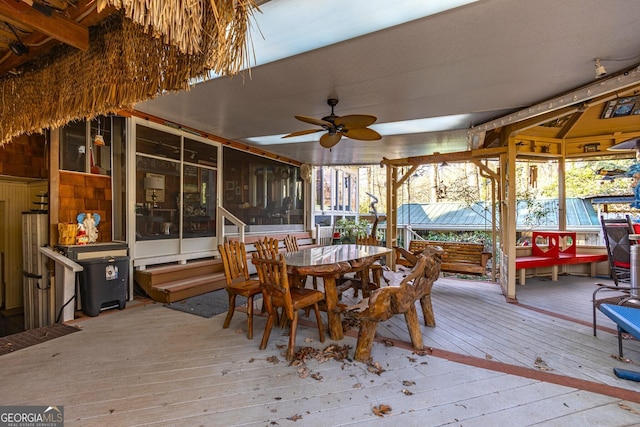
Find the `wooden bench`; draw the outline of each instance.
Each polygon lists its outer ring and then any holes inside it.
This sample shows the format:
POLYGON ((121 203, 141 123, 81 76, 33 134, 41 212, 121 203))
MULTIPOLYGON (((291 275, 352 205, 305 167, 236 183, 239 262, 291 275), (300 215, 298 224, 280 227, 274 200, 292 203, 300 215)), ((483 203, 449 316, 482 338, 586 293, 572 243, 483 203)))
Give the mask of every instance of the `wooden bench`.
MULTIPOLYGON (((266 237, 278 239, 279 243, 279 247, 283 252, 285 248, 284 243, 284 238, 288 235, 296 237, 299 249, 305 249, 303 248, 318 246, 309 231, 296 231, 298 232, 274 233, 266 235, 265 234, 245 235, 244 243, 245 243, 247 252, 254 252, 256 248, 252 245, 257 241, 262 240, 266 237)), ((236 236, 229 239, 230 240, 237 240, 236 236)))
POLYGON ((557 281, 558 275, 558 269, 560 265, 590 264, 590 276, 594 277, 596 273, 596 263, 608 261, 608 255, 604 254, 583 254, 577 253, 576 232, 560 231, 536 231, 532 233, 531 251, 531 255, 527 256, 518 256, 516 259, 516 269, 519 274, 519 284, 524 286, 526 278, 526 269, 533 269, 538 268, 551 267, 551 271, 552 281, 557 281))
POLYGON ((491 257, 491 253, 485 251, 483 243, 442 241, 418 240, 411 240, 408 251, 402 248, 396 247, 396 264, 412 267, 415 263, 415 255, 428 247, 439 246, 443 250, 441 266, 441 271, 474 274, 485 274, 487 270, 487 262, 491 257))

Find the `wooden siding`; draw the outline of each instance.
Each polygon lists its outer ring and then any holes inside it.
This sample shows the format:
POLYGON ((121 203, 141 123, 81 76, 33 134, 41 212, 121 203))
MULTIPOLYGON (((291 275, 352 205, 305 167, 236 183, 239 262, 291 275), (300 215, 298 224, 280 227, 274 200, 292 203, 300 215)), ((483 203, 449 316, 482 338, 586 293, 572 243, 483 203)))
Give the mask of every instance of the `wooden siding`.
POLYGON ((59 221, 63 223, 77 223, 76 217, 80 213, 96 213, 100 215, 101 219, 98 229, 98 242, 107 242, 111 241, 112 207, 112 199, 111 180, 110 176, 95 175, 73 172, 60 171, 60 186, 59 199, 60 203, 59 216, 59 221))
POLYGON ((4 294, 6 301, 3 301, 5 309, 19 308, 23 305, 22 276, 22 212, 34 208, 33 202, 38 200, 35 195, 47 191, 47 181, 24 182, 0 180, 0 201, 4 207, 4 223, 0 225, 2 231, 0 239, 0 251, 4 252, 5 266, 5 275, 4 279, 6 287, 4 294))

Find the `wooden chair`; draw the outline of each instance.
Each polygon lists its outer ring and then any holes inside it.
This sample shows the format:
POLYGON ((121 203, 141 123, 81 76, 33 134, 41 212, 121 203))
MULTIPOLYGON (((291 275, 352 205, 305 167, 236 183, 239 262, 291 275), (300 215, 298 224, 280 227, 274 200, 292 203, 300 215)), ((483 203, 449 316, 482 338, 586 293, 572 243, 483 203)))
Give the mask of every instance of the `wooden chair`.
MULTIPOLYGON (((285 245, 285 249, 287 253, 299 251, 299 248, 296 237, 292 235, 287 235, 283 240, 285 245)), ((317 277, 312 275, 312 284, 314 289, 316 290, 318 289, 317 282, 317 277)), ((302 281, 302 286, 306 281, 306 276, 302 281)))
POLYGON ((254 243, 256 250, 261 258, 266 258, 274 250, 276 254, 279 250, 279 240, 272 238, 266 237, 262 240, 259 240, 254 243))
POLYGON ((237 241, 231 241, 217 246, 223 261, 226 281, 226 289, 229 299, 229 309, 222 328, 228 328, 231 320, 235 311, 235 302, 238 295, 247 298, 247 339, 253 339, 253 304, 255 295, 261 293, 260 284, 259 280, 251 279, 249 275, 246 251, 244 243, 237 241))
POLYGON ((258 252, 253 254, 252 262, 256 265, 260 282, 260 286, 263 292, 265 306, 268 313, 268 317, 260 347, 261 350, 265 349, 273 326, 277 319, 276 308, 282 308, 283 316, 290 321, 290 327, 289 342, 287 352, 287 361, 293 360, 298 319, 298 311, 312 306, 316 317, 320 341, 324 343, 324 331, 318 303, 324 300, 324 293, 319 291, 300 287, 290 287, 284 255, 272 251, 262 258, 258 252))
POLYGON ((427 248, 419 256, 416 264, 410 273, 403 280, 399 286, 381 288, 373 292, 364 307, 358 305, 348 308, 362 310, 349 315, 361 320, 354 360, 363 361, 369 360, 378 323, 389 319, 396 314, 404 314, 405 319, 413 347, 418 350, 423 349, 423 344, 415 303, 419 299, 420 301, 427 326, 436 326, 431 301, 431 291, 433 284, 440 276, 441 250, 434 248, 427 248))
POLYGON ((285 235, 284 241, 285 247, 287 252, 295 252, 299 251, 299 248, 296 237, 291 235, 287 235, 286 237, 285 235))
MULTIPOLYGON (((388 286, 390 282, 384 275, 384 268, 380 262, 381 261, 375 261, 370 267, 370 269, 372 274, 373 282, 377 285, 378 289, 381 285, 381 279, 385 279, 384 280, 388 286)), ((356 244, 374 246, 378 246, 379 242, 375 236, 367 236, 365 237, 356 239, 356 244)))

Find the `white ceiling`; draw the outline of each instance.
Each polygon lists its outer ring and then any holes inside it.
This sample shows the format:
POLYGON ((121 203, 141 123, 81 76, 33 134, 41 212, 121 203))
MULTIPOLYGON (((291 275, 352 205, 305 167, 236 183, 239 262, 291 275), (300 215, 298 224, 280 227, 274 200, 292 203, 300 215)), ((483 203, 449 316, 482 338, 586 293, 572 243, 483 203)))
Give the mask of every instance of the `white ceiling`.
MULTIPOLYGON (((326 99, 332 96, 340 100, 335 110, 336 115, 371 114, 381 123, 464 114, 468 115, 458 130, 385 136, 379 141, 356 141, 345 138, 331 150, 324 149, 316 142, 264 145, 264 150, 311 164, 377 164, 384 157, 391 159, 442 152, 466 150, 468 128, 593 82, 595 74, 594 60, 599 57, 610 74, 631 67, 640 61, 640 0, 526 0, 480 0, 471 4, 289 57, 253 67, 250 76, 222 77, 195 85, 191 91, 170 94, 137 105, 136 109, 210 134, 245 143, 247 138, 288 133, 314 127, 294 119, 294 114, 321 118, 330 112, 326 99)), ((262 49, 284 50, 287 39, 307 38, 311 41, 361 20, 372 20, 388 11, 367 7, 368 1, 340 0, 344 4, 360 3, 359 7, 340 8, 339 1, 320 1, 270 0, 254 18, 261 28, 271 19, 282 34, 265 35, 262 49), (294 14, 294 6, 323 26, 315 26, 294 14)), ((388 2, 397 9, 408 8, 403 1, 388 2)))

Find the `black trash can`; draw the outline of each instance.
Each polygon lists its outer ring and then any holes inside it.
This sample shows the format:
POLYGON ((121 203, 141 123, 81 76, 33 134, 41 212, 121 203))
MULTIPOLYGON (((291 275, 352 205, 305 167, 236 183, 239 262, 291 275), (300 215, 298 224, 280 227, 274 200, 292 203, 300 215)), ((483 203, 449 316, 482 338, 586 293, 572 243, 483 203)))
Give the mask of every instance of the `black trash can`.
POLYGON ((75 261, 84 267, 80 275, 79 285, 80 287, 80 299, 83 313, 93 317, 98 316, 102 309, 118 307, 121 310, 125 308, 127 296, 128 273, 129 267, 129 256, 113 256, 109 257, 81 260, 75 261))

